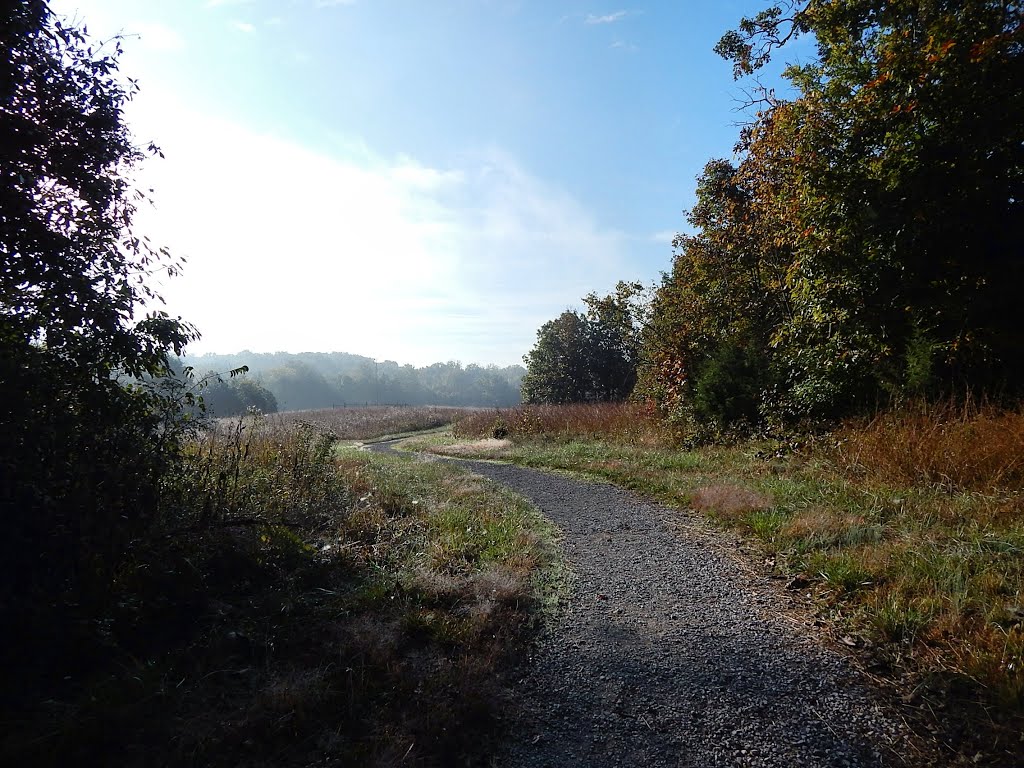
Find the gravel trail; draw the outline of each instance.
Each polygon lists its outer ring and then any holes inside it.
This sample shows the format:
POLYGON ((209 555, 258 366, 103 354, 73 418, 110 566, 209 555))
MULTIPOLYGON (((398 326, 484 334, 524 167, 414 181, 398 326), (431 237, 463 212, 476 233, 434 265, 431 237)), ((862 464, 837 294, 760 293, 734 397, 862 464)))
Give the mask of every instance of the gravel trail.
POLYGON ((692 516, 654 504, 613 486, 507 465, 457 460, 464 468, 507 486, 529 499, 565 533, 561 545, 572 577, 567 599, 549 628, 539 637, 512 692, 520 711, 508 725, 509 740, 493 765, 511 768, 579 766, 712 766, 845 767, 943 764, 930 758, 899 716, 838 651, 832 649, 800 623, 785 619, 788 605, 776 586, 742 568, 724 535, 692 516))

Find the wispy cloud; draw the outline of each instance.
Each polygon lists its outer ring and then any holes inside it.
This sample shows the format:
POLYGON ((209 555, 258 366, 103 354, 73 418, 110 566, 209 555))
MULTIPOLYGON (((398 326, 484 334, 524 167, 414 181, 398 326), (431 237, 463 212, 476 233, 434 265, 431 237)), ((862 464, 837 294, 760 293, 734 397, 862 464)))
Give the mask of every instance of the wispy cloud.
POLYGON ((248 22, 235 20, 231 23, 231 27, 237 30, 247 34, 253 33, 256 29, 255 25, 248 22))
POLYGON ((593 25, 614 23, 623 19, 628 15, 628 11, 624 10, 620 10, 611 13, 600 15, 592 14, 588 14, 585 19, 584 23, 588 25, 593 25))

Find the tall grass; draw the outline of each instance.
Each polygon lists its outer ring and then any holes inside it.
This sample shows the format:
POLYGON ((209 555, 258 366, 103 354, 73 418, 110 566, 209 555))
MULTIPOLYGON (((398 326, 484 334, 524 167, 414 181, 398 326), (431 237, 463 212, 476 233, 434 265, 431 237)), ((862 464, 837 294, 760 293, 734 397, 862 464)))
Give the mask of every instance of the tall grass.
POLYGON ((834 456, 844 470, 866 474, 886 482, 935 485, 946 489, 987 493, 1024 490, 1024 406, 1010 410, 969 401, 965 403, 916 403, 879 414, 870 419, 848 422, 834 434, 836 445, 834 456))
POLYGON ((347 490, 334 465, 336 435, 308 422, 290 422, 251 414, 207 431, 186 447, 181 472, 164 495, 164 517, 168 525, 202 527, 245 522, 250 523, 308 525, 319 519, 336 517, 343 514, 347 505, 347 490))
POLYGON ((334 434, 337 438, 345 440, 365 440, 390 435, 429 429, 446 425, 478 411, 480 409, 442 406, 369 406, 365 407, 349 407, 285 412, 268 417, 269 423, 287 426, 297 423, 307 423, 334 434))
POLYGON ((624 402, 557 405, 526 405, 514 408, 475 412, 459 419, 452 430, 458 437, 539 438, 560 440, 585 439, 608 440, 637 444, 654 445, 667 443, 671 438, 651 409, 639 404, 624 402))

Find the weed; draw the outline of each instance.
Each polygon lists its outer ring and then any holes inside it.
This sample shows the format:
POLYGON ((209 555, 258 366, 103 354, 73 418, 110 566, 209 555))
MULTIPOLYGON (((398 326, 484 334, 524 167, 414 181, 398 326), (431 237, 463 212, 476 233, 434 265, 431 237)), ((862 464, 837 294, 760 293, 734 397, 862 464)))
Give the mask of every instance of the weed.
POLYGON ((909 599, 897 592, 882 590, 871 601, 872 609, 870 622, 879 637, 889 642, 912 646, 931 619, 935 609, 932 602, 921 599, 909 599))
POLYGON ((761 540, 769 544, 775 541, 779 532, 787 520, 787 516, 776 511, 768 510, 761 510, 750 513, 747 519, 747 524, 752 532, 761 540))
POLYGON ((843 552, 815 552, 808 557, 806 567, 807 572, 819 576, 827 585, 836 589, 843 593, 850 593, 873 585, 875 578, 874 574, 864 566, 861 559, 855 553, 843 552))

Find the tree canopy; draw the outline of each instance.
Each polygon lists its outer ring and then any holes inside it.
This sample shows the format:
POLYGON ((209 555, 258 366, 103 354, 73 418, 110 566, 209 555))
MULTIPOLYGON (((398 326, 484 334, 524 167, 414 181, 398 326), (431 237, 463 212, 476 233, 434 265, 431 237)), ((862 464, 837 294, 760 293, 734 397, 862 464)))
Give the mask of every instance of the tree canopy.
POLYGON ((725 35, 715 50, 733 61, 737 77, 754 73, 793 38, 812 34, 818 47, 815 60, 785 69, 796 95, 784 101, 762 88, 755 117, 740 133, 736 162, 711 161, 698 182, 698 202, 688 216, 695 233, 677 238, 673 268, 656 296, 643 385, 669 410, 693 405, 704 367, 727 344, 762 362, 744 369, 756 377, 762 413, 785 414, 792 418, 842 415, 865 404, 913 393, 1020 393, 1024 379, 1024 338, 1015 305, 1024 277, 1021 230, 1024 199, 1024 12, 1018 4, 978 0, 952 3, 866 0, 811 0, 773 5, 725 35))
POLYGON ((0 247, 0 471, 4 479, 0 499, 6 524, 2 548, 3 596, 31 594, 31 589, 83 584, 84 574, 96 574, 153 509, 172 438, 160 419, 164 404, 143 379, 168 373, 168 352, 177 352, 197 334, 190 326, 161 312, 139 317, 140 303, 157 298, 146 286, 145 277, 160 268, 174 273, 180 265, 132 229, 133 216, 144 198, 132 188, 131 171, 146 154, 134 143, 123 121, 124 106, 134 93, 134 84, 117 73, 118 43, 93 47, 82 30, 63 26, 43 0, 6 3, 0 15, 0 247))
POLYGON ((603 297, 591 293, 584 300, 588 310, 584 313, 568 310, 539 329, 535 346, 524 358, 528 371, 522 381, 522 398, 525 403, 567 403, 623 400, 630 395, 635 385, 640 343, 641 297, 643 288, 640 284, 619 282, 614 293, 603 297))

